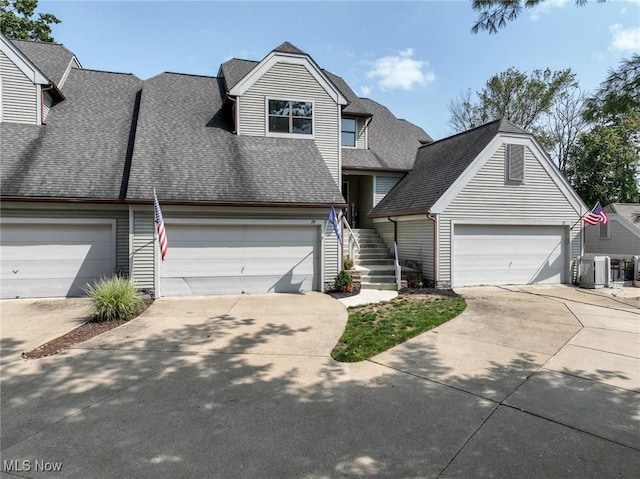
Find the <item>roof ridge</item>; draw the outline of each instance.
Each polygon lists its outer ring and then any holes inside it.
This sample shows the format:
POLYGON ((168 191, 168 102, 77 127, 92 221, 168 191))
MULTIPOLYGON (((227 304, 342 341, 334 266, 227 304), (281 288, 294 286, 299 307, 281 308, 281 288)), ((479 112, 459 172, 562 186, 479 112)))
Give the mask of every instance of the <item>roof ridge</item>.
POLYGON ((480 129, 487 128, 491 125, 498 123, 502 121, 504 117, 499 118, 475 127, 459 132, 453 134, 449 136, 436 140, 431 143, 419 147, 422 148, 436 144, 462 135, 467 134, 480 129))
POLYGON ((123 75, 127 75, 132 76, 138 78, 134 73, 120 72, 111 71, 87 68, 80 68, 74 67, 71 69, 72 71, 87 72, 104 73, 108 74, 123 75))
POLYGON ((155 75, 154 76, 154 77, 149 77, 151 78, 164 74, 178 75, 183 76, 199 77, 206 78, 218 79, 221 77, 216 76, 197 74, 195 74, 180 72, 165 71, 155 75))

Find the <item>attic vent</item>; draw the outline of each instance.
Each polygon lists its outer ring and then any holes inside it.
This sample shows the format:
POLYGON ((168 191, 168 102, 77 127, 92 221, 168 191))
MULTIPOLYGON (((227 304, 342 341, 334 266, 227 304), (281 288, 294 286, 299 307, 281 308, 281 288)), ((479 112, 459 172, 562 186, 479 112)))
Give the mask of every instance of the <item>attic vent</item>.
POLYGON ((510 182, 515 182, 522 183, 524 180, 524 145, 510 144, 506 144, 506 180, 510 182))

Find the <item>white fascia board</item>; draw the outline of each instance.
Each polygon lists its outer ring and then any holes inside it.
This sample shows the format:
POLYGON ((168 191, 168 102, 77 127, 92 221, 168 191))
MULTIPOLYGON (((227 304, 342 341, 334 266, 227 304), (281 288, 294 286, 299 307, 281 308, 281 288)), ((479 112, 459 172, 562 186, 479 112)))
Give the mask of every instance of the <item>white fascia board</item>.
POLYGON ((0 50, 8 57, 10 61, 18 67, 26 77, 35 84, 48 85, 50 82, 48 78, 14 45, 4 35, 0 34, 0 50))
POLYGON ((73 56, 71 60, 57 86, 59 89, 62 88, 68 77, 72 68, 82 68, 75 56, 73 56))
POLYGON ((333 99, 338 105, 347 105, 348 101, 333 85, 327 78, 321 70, 309 57, 278 52, 272 52, 264 59, 230 90, 229 94, 233 96, 241 96, 250 88, 272 67, 277 63, 284 63, 304 66, 323 88, 333 99))
POLYGON ((487 145, 476 158, 430 209, 430 212, 436 214, 443 213, 450 204, 493 155, 499 147, 506 143, 513 144, 519 144, 527 146, 575 210, 578 215, 582 216, 588 211, 587 207, 553 163, 540 145, 533 136, 504 133, 498 133, 487 145))

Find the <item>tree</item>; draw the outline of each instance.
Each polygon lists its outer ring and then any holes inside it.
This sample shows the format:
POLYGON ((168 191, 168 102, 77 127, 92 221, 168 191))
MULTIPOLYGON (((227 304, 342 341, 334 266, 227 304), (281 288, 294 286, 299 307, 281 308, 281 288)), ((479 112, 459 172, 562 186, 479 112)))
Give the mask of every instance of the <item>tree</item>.
MULTIPOLYGON (((475 11, 479 12, 478 20, 472 28, 472 33, 477 33, 482 30, 486 30, 491 34, 497 33, 499 29, 506 27, 507 23, 514 20, 521 14, 523 10, 534 7, 546 0, 472 0, 472 6, 475 11)), ((576 6, 584 6, 588 0, 575 0, 576 6)), ((607 0, 596 0, 601 3, 607 0)))
POLYGON ((567 178, 577 192, 589 206, 599 200, 605 205, 612 202, 640 202, 640 189, 639 185, 640 173, 640 55, 634 54, 631 59, 622 61, 618 69, 610 71, 607 78, 593 96, 588 99, 583 117, 594 125, 592 130, 580 136, 574 148, 570 151, 567 169, 567 178))
POLYGON ((586 99, 586 94, 579 89, 568 89, 560 93, 554 102, 546 119, 547 125, 541 133, 544 137, 541 142, 546 145, 561 172, 566 174, 570 151, 575 145, 581 133, 586 131, 588 123, 583 114, 584 106, 586 99))
POLYGON ((638 145, 637 136, 640 129, 640 114, 636 112, 626 116, 614 125, 597 124, 591 131, 581 134, 576 145, 572 148, 566 174, 570 183, 589 207, 599 201, 605 205, 615 202, 640 202, 640 193, 638 187, 638 169, 640 165, 640 149, 638 145))
POLYGON ((553 155, 559 166, 563 168, 566 161, 567 153, 579 132, 583 131, 584 122, 580 114, 584 97, 579 92, 575 76, 570 69, 552 72, 550 69, 536 70, 528 76, 513 67, 494 76, 486 82, 484 88, 476 93, 475 98, 469 90, 448 105, 451 115, 449 124, 454 132, 461 131, 475 127, 500 117, 505 117, 522 128, 535 134, 538 139, 553 155))
POLYGON ((34 18, 36 8, 38 4, 38 0, 0 0, 0 32, 6 36, 12 38, 41 41, 46 42, 53 42, 54 38, 51 35, 51 24, 58 24, 62 22, 54 15, 49 13, 40 13, 34 18))

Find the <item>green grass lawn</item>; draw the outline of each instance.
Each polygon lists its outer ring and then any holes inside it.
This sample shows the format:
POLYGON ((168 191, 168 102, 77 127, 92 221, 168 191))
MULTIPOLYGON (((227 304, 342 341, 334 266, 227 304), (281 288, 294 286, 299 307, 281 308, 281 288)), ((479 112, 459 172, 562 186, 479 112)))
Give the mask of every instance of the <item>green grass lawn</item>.
POLYGON ((435 295, 423 296, 401 295, 387 302, 348 308, 349 318, 344 332, 331 354, 334 359, 344 362, 355 362, 365 360, 413 337, 421 333, 431 329, 457 316, 466 309, 466 301, 460 297, 448 297, 435 295))

